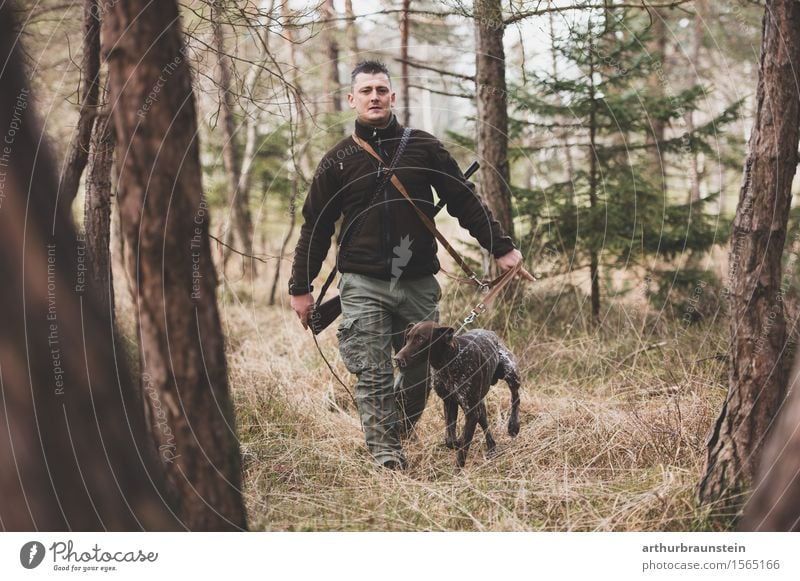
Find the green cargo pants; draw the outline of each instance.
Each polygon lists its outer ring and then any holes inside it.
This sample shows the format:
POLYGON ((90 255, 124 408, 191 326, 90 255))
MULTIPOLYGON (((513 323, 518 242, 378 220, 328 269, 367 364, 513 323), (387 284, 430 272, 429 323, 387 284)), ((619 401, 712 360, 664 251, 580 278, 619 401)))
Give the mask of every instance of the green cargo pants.
POLYGON ((426 320, 438 320, 438 301, 441 296, 440 286, 433 275, 411 280, 386 281, 364 275, 343 272, 339 285, 342 309, 342 317, 338 332, 340 354, 347 369, 358 377, 355 389, 355 396, 368 448, 376 462, 382 465, 390 461, 406 464, 400 442, 401 436, 409 432, 422 414, 430 388, 427 360, 405 367, 395 378, 392 349, 396 352, 403 348, 404 332, 408 324, 426 320))

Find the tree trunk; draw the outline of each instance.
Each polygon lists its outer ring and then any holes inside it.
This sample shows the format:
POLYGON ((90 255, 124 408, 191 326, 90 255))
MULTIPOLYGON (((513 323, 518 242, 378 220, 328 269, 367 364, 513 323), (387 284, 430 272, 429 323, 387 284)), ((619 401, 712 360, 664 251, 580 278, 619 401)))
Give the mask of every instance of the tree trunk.
MULTIPOLYGON (((701 52, 703 41, 705 21, 704 17, 705 7, 704 0, 695 0, 694 6, 695 10, 692 41, 691 60, 695 68, 699 67, 701 52)), ((688 152, 689 157, 690 173, 690 189, 688 199, 689 203, 696 202, 701 199, 701 176, 698 157, 698 152, 693 150, 688 152)), ((695 129, 693 111, 687 111, 685 116, 686 128, 687 133, 692 134, 695 129)))
MULTIPOLYGON (((290 120, 295 118, 296 126, 295 133, 290 138, 290 150, 291 158, 288 163, 289 182, 293 185, 289 203, 289 226, 280 248, 269 296, 269 305, 275 305, 277 290, 280 281, 281 269, 284 255, 293 236, 296 225, 296 207, 300 189, 300 181, 305 182, 302 171, 300 166, 305 165, 302 160, 307 160, 309 147, 311 141, 305 137, 305 116, 302 101, 303 93, 298 72, 293 31, 288 29, 285 37, 290 57, 290 64, 294 72, 291 81, 296 90, 289 105, 296 115, 296 117, 290 113, 290 120), (298 151, 296 146, 297 142, 303 143, 298 151)), ((282 13, 285 19, 288 19, 288 7, 285 3, 282 7, 282 13)))
MULTIPOLYGON (((553 135, 561 142, 561 148, 564 153, 566 176, 569 186, 567 193, 569 202, 575 203, 575 173, 571 147, 569 144, 569 132, 565 129, 561 128, 557 128, 553 131, 553 135)), ((555 41, 556 35, 554 18, 556 13, 552 11, 548 13, 549 23, 549 29, 551 40, 550 51, 552 76, 554 81, 560 80, 558 65, 558 56, 555 41)), ((555 98, 555 102, 558 107, 563 105, 560 93, 556 93, 555 98)), ((565 123, 564 119, 559 117, 555 119, 555 123, 565 123)), ((528 183, 525 187, 533 188, 532 184, 528 183)), ((552 7, 552 1, 548 1, 548 7, 552 7)), ((532 164, 526 164, 526 165, 532 169, 532 164)))
MULTIPOLYGON (((238 186, 238 191, 249 200, 249 196, 251 188, 253 164, 257 153, 258 137, 258 126, 259 118, 258 113, 254 113, 254 117, 249 117, 246 122, 245 131, 245 146, 238 186)), ((255 274, 256 266, 251 258, 246 261, 250 263, 253 274, 255 274)), ((250 236, 248 243, 252 246, 252 236, 250 236)), ((248 220, 249 218, 249 209, 248 211, 248 220)))
POLYGON ((800 358, 796 357, 789 393, 765 446, 759 469, 757 484, 746 506, 739 529, 747 531, 800 531, 800 428, 800 358))
MULTIPOLYGON (((222 131, 222 145, 223 163, 227 178, 234 228, 228 227, 225 237, 225 243, 229 246, 238 246, 238 250, 248 256, 252 256, 252 222, 249 207, 248 192, 241 188, 241 164, 237 146, 232 87, 232 69, 230 58, 225 51, 225 44, 222 23, 225 18, 225 13, 221 0, 215 0, 212 4, 212 25, 214 37, 214 50, 217 61, 217 81, 220 102, 219 121, 222 131), (234 229, 236 233, 236 244, 233 235, 234 229)), ((253 260, 243 256, 244 274, 246 278, 251 277, 253 260)), ((231 253, 226 247, 223 251, 223 265, 226 265, 231 253)))
MULTIPOLYGON (((700 173, 698 155, 696 151, 688 151, 689 173, 689 192, 687 202, 690 204, 701 200, 700 173)), ((687 111, 684 117, 687 134, 692 134, 695 130, 693 111, 687 111)))
POLYGON ((329 20, 323 24, 323 32, 322 34, 328 61, 326 64, 327 68, 327 72, 325 75, 325 91, 327 107, 327 113, 340 113, 342 108, 338 67, 339 57, 339 49, 336 37, 336 27, 335 22, 329 21, 337 15, 333 4, 333 0, 323 0, 320 7, 323 19, 329 20))
MULTIPOLYGON (((252 183, 254 162, 258 152, 258 126, 261 119, 261 109, 253 106, 250 111, 244 111, 245 119, 245 144, 237 190, 239 199, 247 210, 248 235, 246 245, 250 250, 248 254, 254 253, 254 244, 253 239, 255 234, 249 209, 250 194, 252 183)), ((247 73, 245 80, 245 92, 249 95, 256 94, 261 76, 265 66, 270 59, 270 26, 263 26, 261 34, 258 60, 252 64, 247 73)), ((249 272, 254 278, 257 272, 257 263, 254 258, 244 258, 249 265, 249 272)), ((275 0, 271 0, 266 10, 267 18, 272 19, 275 6, 275 0)), ((286 34, 290 34, 291 29, 287 29, 286 34)), ((259 28, 256 21, 254 28, 259 28)))
MULTIPOLYGON (((598 203, 597 193, 598 187, 598 162, 596 138, 597 134, 597 107, 596 88, 594 83, 595 61, 594 53, 590 59, 590 70, 589 79, 591 103, 589 121, 589 142, 590 146, 588 151, 590 168, 589 177, 589 196, 590 208, 593 215, 598 203)), ((592 325, 596 330, 600 323, 599 252, 594 246, 594 242, 590 242, 589 254, 590 258, 591 307, 592 325)))
POLYGON ((79 245, 67 207, 57 200, 58 178, 55 167, 41 141, 43 133, 35 118, 20 39, 12 19, 17 7, 10 2, 0 4, 0 108, 0 128, 14 127, 0 151, 0 267, 8 275, 0 289, 0 372, 3 400, 0 422, 0 522, 5 531, 175 530, 178 524, 161 501, 163 491, 160 465, 149 461, 148 450, 151 446, 124 359, 115 348, 114 328, 89 296, 83 297, 75 282, 83 257, 75 253, 79 245))
POLYGON ((105 23, 104 38, 108 37, 110 92, 120 165, 119 202, 126 245, 132 249, 130 264, 136 290, 143 395, 148 404, 151 429, 167 473, 178 514, 187 527, 194 530, 238 529, 247 526, 241 492, 240 459, 228 386, 224 342, 216 301, 217 277, 210 254, 208 209, 202 191, 196 116, 189 64, 185 57, 176 1, 162 0, 157 4, 144 0, 131 0, 110 6, 105 23))
POLYGON ((346 23, 346 34, 348 42, 348 48, 350 52, 350 56, 349 61, 351 70, 357 65, 360 60, 357 36, 357 27, 355 21, 355 16, 353 8, 352 0, 345 0, 345 14, 347 18, 346 23))
POLYGON ((409 43, 409 29, 410 21, 409 16, 410 0, 403 0, 400 27, 401 43, 401 92, 404 105, 402 123, 405 126, 410 126, 410 83, 408 66, 409 52, 408 41, 409 43))
MULTIPOLYGON (((667 38, 667 28, 665 20, 666 16, 664 11, 655 8, 650 10, 650 16, 652 20, 652 40, 650 44, 650 57, 654 65, 658 67, 661 73, 650 75, 650 91, 660 99, 664 97, 666 88, 668 69, 666 58, 667 38)), ((652 168, 649 173, 654 181, 654 186, 658 187, 663 194, 667 194, 667 166, 665 156, 666 152, 662 150, 660 144, 664 141, 666 125, 664 121, 653 116, 651 120, 652 133, 648 134, 646 139, 650 148, 652 168)))
POLYGON ((81 85, 79 118, 63 168, 58 190, 59 202, 69 209, 77 195, 81 176, 86 166, 89 153, 90 141, 98 103, 99 91, 100 57, 100 31, 101 23, 100 0, 84 0, 84 33, 82 63, 81 68, 82 81, 81 85))
POLYGON ((791 197, 791 186, 797 163, 799 104, 794 74, 800 65, 800 4, 790 0, 768 0, 764 16, 755 123, 751 134, 743 181, 732 232, 729 271, 731 321, 730 374, 728 394, 709 440, 705 474, 698 487, 698 499, 705 503, 716 503, 728 512, 739 507, 754 475, 763 440, 783 399, 786 380, 781 358, 786 342, 781 276, 781 257, 784 245, 791 197))
POLYGON ((111 172, 113 160, 114 140, 114 129, 107 114, 99 115, 94 125, 89 153, 84 208, 84 228, 86 240, 87 284, 102 312, 106 314, 110 320, 114 321, 114 297, 111 252, 111 217, 112 189, 111 172))
POLYGON ((289 171, 289 176, 295 178, 291 180, 292 186, 292 193, 290 198, 289 221, 289 225, 276 261, 276 267, 270 291, 269 302, 271 306, 275 304, 276 298, 277 288, 280 282, 281 266, 296 226, 296 205, 299 193, 298 181, 298 177, 294 163, 291 163, 291 168, 289 171))
POLYGON ((514 236, 511 193, 509 181, 507 93, 505 75, 505 62, 503 42, 504 27, 500 0, 476 0, 474 7, 476 46, 477 138, 478 156, 484 168, 480 175, 481 192, 492 212, 509 236, 514 236))

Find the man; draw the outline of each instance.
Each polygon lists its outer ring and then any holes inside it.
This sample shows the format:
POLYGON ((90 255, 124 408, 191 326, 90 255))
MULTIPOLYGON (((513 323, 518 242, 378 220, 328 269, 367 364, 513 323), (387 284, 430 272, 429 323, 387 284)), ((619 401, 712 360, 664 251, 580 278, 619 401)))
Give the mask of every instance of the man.
MULTIPOLYGON (((358 376, 355 396, 369 451, 378 464, 392 470, 405 467, 400 438, 410 431, 423 411, 429 390, 427 362, 405 368, 394 378, 391 349, 397 351, 403 346, 403 332, 409 323, 438 319, 437 303, 442 293, 434 275, 439 270, 436 241, 409 204, 390 183, 377 192, 385 168, 390 165, 404 132, 392 111, 396 100, 386 66, 376 61, 359 62, 352 72, 352 92, 347 96, 350 107, 356 112, 355 135, 368 142, 383 159, 383 164, 359 147, 351 136, 341 141, 320 161, 303 208, 304 223, 296 249, 289 289, 292 306, 305 328, 314 302, 312 284, 328 251, 337 219, 344 214, 342 234, 352 228, 338 257, 342 319, 338 332, 340 353, 348 370, 358 376)), ((465 179, 454 160, 437 139, 425 132, 413 129, 394 172, 419 208, 432 217, 434 206, 431 185, 446 202, 447 210, 495 257, 502 272, 520 263, 522 256, 465 179)))

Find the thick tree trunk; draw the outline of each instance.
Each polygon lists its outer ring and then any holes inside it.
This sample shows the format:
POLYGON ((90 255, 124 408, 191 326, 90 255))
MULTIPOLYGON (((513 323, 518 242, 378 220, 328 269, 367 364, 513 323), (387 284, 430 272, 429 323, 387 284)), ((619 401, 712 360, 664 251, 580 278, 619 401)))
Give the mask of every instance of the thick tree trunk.
POLYGON ((177 512, 188 528, 195 530, 242 529, 246 524, 240 485, 240 459, 228 386, 224 343, 216 301, 217 277, 210 254, 208 208, 202 194, 196 116, 189 65, 185 57, 176 1, 162 0, 157 4, 144 0, 132 0, 110 6, 105 23, 109 48, 110 102, 114 104, 113 116, 117 138, 117 158, 121 164, 119 198, 124 233, 129 249, 136 290, 143 396, 148 404, 151 429, 167 473, 177 512))
MULTIPOLYGON (((219 123, 222 130, 222 154, 227 180, 234 226, 226 230, 225 243, 229 246, 238 246, 238 250, 248 256, 252 256, 252 221, 249 208, 248 190, 241 188, 241 164, 237 146, 232 87, 232 69, 230 58, 225 51, 225 43, 222 23, 225 18, 225 12, 221 0, 215 0, 212 4, 212 25, 215 45, 214 50, 217 60, 217 81, 220 102, 219 123), (236 233, 236 243, 233 234, 234 229, 236 233)), ((245 278, 251 275, 253 265, 251 259, 245 257, 243 261, 245 278)), ((226 249, 223 249, 223 264, 226 265, 231 253, 226 249)))
POLYGON ((98 104, 100 63, 100 30, 101 26, 100 9, 100 0, 84 0, 84 34, 81 72, 82 78, 80 94, 80 108, 78 121, 63 168, 58 190, 60 203, 70 208, 77 195, 81 176, 87 164, 91 135, 98 104))
POLYGON ((477 124, 477 152, 484 169, 480 173, 481 192, 491 210, 509 236, 514 236, 511 193, 509 181, 507 92, 505 76, 505 62, 503 42, 504 30, 500 0, 475 0, 474 7, 476 54, 477 124))
POLYGON ((0 4, 0 102, 0 124, 6 139, 0 151, 0 270, 8 274, 0 288, 0 380, 3 396, 0 417, 0 526, 6 531, 39 530, 173 530, 179 525, 162 502, 161 467, 149 461, 147 450, 152 448, 123 356, 116 351, 113 328, 94 302, 78 288, 82 258, 76 251, 80 247, 67 208, 56 199, 58 181, 56 170, 41 140, 42 133, 35 118, 20 43, 11 18, 16 8, 10 1, 0 4))
MULTIPOLYGON (((323 26, 323 40, 325 44, 325 48, 328 61, 326 64, 327 71, 324 75, 325 79, 325 91, 327 107, 326 113, 340 113, 342 109, 339 74, 338 68, 339 58, 339 49, 336 34, 337 28, 335 22, 325 22, 323 26)), ((323 0, 321 5, 322 17, 326 20, 330 20, 336 16, 335 8, 333 4, 333 0, 323 0)))
POLYGON ((781 287, 781 257, 784 245, 791 197, 791 186, 798 159, 798 87, 794 73, 800 66, 800 4, 791 0, 769 0, 765 7, 755 122, 750 139, 742 186, 732 232, 729 271, 731 324, 730 377, 727 398, 709 440, 705 474, 698 488, 699 501, 717 504, 728 511, 739 507, 754 475, 763 440, 783 399, 786 382, 781 359, 786 347, 784 311, 781 287))
POLYGON ((410 126, 410 84, 408 63, 409 55, 409 49, 408 45, 409 39, 410 17, 409 19, 410 0, 403 0, 400 28, 401 40, 401 92, 404 106, 403 111, 402 124, 405 126, 410 126))
POLYGON ((111 252, 111 221, 112 187, 111 173, 113 161, 114 139, 114 129, 108 115, 100 115, 94 124, 90 146, 87 174, 84 208, 84 228, 86 240, 87 284, 101 310, 113 321, 114 317, 114 297, 111 252))
POLYGON ((761 459, 757 483, 745 509, 743 518, 739 528, 748 531, 800 531, 800 428, 800 358, 796 357, 788 395, 779 414, 775 425, 764 449, 764 453, 761 459))

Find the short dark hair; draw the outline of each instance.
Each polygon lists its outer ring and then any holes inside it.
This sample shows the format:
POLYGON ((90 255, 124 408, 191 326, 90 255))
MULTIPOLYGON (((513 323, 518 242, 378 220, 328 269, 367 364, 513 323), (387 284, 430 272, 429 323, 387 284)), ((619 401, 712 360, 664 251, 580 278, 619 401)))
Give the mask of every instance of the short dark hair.
POLYGON ((355 84, 356 76, 361 73, 374 74, 382 73, 385 74, 391 83, 391 79, 387 67, 380 61, 368 60, 359 62, 353 69, 351 73, 351 85, 355 84))

